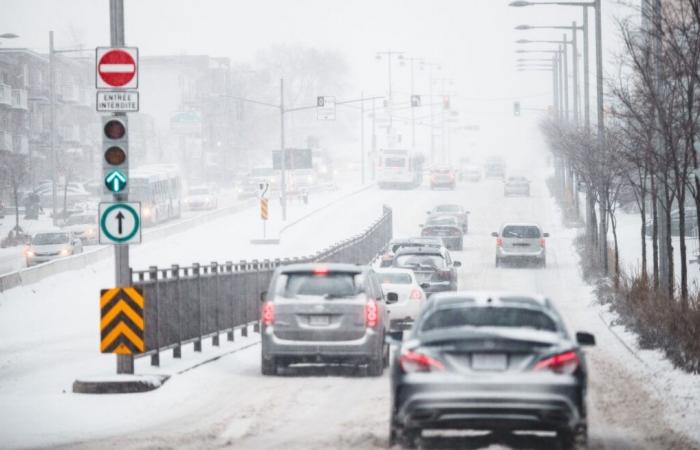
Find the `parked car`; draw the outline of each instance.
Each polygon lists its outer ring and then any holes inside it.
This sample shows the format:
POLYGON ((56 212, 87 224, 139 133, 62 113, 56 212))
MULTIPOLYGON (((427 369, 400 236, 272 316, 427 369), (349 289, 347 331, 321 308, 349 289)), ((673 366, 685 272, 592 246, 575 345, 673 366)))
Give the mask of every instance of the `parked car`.
POLYGON ((444 167, 437 167, 430 170, 430 189, 441 188, 448 188, 454 190, 456 187, 456 175, 453 169, 444 167))
POLYGON ((72 233, 80 239, 84 245, 92 245, 98 243, 98 221, 97 219, 98 213, 96 212, 76 214, 69 216, 64 223, 61 229, 72 233))
POLYGON ((403 247, 430 247, 439 248, 444 247, 444 243, 440 237, 413 237, 412 238, 394 239, 387 244, 387 250, 381 257, 379 264, 380 267, 391 267, 394 256, 399 249, 403 247))
POLYGON ((503 225, 499 232, 492 233, 492 236, 497 238, 496 245, 496 267, 501 266, 503 262, 510 261, 523 262, 534 261, 541 267, 546 267, 546 243, 545 238, 549 237, 549 233, 543 233, 539 226, 535 224, 525 223, 509 223, 503 225))
POLYGON ((262 375, 273 375, 281 368, 298 363, 340 363, 358 366, 366 365, 368 375, 379 376, 388 364, 389 350, 384 338, 390 326, 383 292, 373 270, 367 266, 334 263, 330 264, 294 264, 281 267, 274 272, 267 292, 263 293, 261 341, 262 341, 261 368, 262 375))
POLYGON ((482 169, 477 166, 473 165, 469 165, 463 167, 460 172, 460 179, 464 181, 476 182, 482 180, 482 169))
POLYGON ((509 176, 504 183, 504 196, 510 196, 514 195, 523 196, 530 196, 530 181, 526 177, 522 176, 509 176))
POLYGON ((556 432, 560 448, 571 450, 579 443, 585 443, 587 435, 586 397, 587 391, 587 366, 582 346, 595 345, 594 335, 582 332, 571 336, 551 302, 542 296, 518 293, 465 291, 439 294, 432 297, 409 333, 409 339, 403 340, 403 331, 392 332, 391 337, 397 346, 391 370, 390 447, 397 444, 414 449, 423 429, 515 431, 537 431, 556 432))
POLYGON ((466 211, 462 206, 454 204, 443 204, 435 207, 431 210, 427 212, 428 215, 433 216, 452 216, 456 218, 458 223, 462 228, 465 235, 468 231, 468 219, 469 211, 466 211))
POLYGON ((27 267, 80 253, 82 253, 83 249, 81 240, 71 232, 67 231, 48 231, 36 233, 33 237, 30 244, 26 247, 25 251, 26 263, 27 267))
POLYGON ((192 211, 197 210, 207 210, 216 209, 218 206, 218 201, 216 195, 209 186, 197 186, 189 188, 189 189, 185 198, 184 202, 187 209, 192 211))
POLYGON ((422 229, 421 234, 423 236, 440 237, 448 249, 461 251, 463 248, 463 236, 464 232, 462 227, 454 216, 448 215, 430 215, 424 224, 420 225, 422 229))
POLYGON ((443 248, 439 249, 424 247, 406 247, 399 250, 393 262, 393 267, 412 270, 423 291, 429 296, 437 292, 458 290, 458 277, 457 268, 461 266, 461 262, 453 260, 449 251, 443 248))
POLYGON ((385 268, 376 270, 376 273, 387 301, 386 302, 390 320, 390 329, 409 329, 419 314, 426 301, 426 295, 420 286, 413 271, 409 269, 389 268, 385 268))

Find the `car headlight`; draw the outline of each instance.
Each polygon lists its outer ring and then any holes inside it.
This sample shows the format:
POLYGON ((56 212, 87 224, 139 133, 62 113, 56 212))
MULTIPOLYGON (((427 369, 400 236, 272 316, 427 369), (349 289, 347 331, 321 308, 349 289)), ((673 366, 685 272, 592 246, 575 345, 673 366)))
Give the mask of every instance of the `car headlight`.
POLYGON ((33 250, 29 249, 25 251, 25 253, 27 257, 31 257, 30 258, 35 256, 35 252, 33 250))
POLYGON ((144 216, 148 217, 149 215, 150 217, 151 212, 150 208, 146 207, 147 208, 143 208, 142 212, 144 216))
POLYGON ((95 231, 94 229, 90 228, 85 231, 85 234, 89 235, 91 235, 89 236, 94 235, 95 231))
POLYGON ((70 254, 71 253, 69 249, 65 248, 61 250, 59 254, 62 256, 66 256, 70 254))

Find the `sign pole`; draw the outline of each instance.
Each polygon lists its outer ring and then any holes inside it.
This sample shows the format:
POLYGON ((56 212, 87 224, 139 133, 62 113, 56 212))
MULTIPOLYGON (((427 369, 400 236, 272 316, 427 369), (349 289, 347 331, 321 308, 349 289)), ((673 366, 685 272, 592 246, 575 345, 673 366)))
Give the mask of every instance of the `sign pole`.
MULTIPOLYGON (((112 47, 125 47, 123 0, 110 0, 110 43, 112 47)), ((131 283, 131 277, 129 265, 129 245, 115 245, 115 275, 116 287, 128 287, 131 283)), ((134 374, 134 360, 132 355, 121 355, 117 354, 117 374, 134 374)), ((113 193, 113 200, 117 202, 124 202, 128 200, 128 193, 113 193)), ((113 116, 121 116, 126 115, 123 113, 114 113, 113 116)), ((128 177, 128 168, 126 176, 128 177)))

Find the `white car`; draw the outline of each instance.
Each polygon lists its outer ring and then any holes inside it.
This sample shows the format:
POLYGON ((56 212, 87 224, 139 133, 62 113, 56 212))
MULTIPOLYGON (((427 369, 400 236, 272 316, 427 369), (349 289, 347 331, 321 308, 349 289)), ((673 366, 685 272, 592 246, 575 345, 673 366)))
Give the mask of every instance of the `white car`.
POLYGON ((186 197, 185 198, 185 205, 190 210, 202 210, 217 209, 218 203, 216 196, 210 188, 206 186, 197 186, 189 189, 186 197))
POLYGON ((386 297, 386 303, 389 314, 390 322, 390 329, 395 330, 405 330, 410 328, 425 304, 427 300, 425 293, 419 284, 412 270, 408 269, 392 268, 377 268, 375 272, 386 297))
POLYGON ((64 231, 68 231, 79 237, 84 245, 93 245, 98 243, 98 234, 97 211, 80 214, 73 214, 67 218, 62 228, 64 231))
POLYGON ((83 246, 81 240, 71 232, 67 231, 48 231, 36 233, 25 250, 26 262, 27 267, 37 264, 65 257, 83 252, 83 246))

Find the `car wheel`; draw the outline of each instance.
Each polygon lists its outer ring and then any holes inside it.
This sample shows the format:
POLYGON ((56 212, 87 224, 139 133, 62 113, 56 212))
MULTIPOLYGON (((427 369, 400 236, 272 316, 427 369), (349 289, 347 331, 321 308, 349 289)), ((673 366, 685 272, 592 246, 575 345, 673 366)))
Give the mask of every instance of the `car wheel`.
POLYGON ((367 366, 367 375, 373 377, 377 377, 382 375, 384 370, 384 362, 385 358, 383 352, 384 347, 382 347, 382 354, 377 357, 373 357, 369 359, 367 366))
POLYGON ((266 376, 271 375, 276 375, 277 371, 277 366, 276 362, 274 358, 265 359, 263 355, 261 358, 261 374, 266 376))
POLYGON ((577 432, 568 430, 558 431, 557 436, 558 441, 560 450, 585 450, 587 447, 587 433, 585 429, 577 432))
POLYGON ((500 259, 497 256, 495 259, 495 267, 500 267, 501 263, 500 259))
MULTIPOLYGON (((393 439, 395 443, 399 445, 403 448, 410 449, 414 449, 418 447, 418 441, 421 435, 421 429, 406 429, 394 427, 394 437, 393 439)), ((390 433, 390 442, 392 438, 390 433)))

